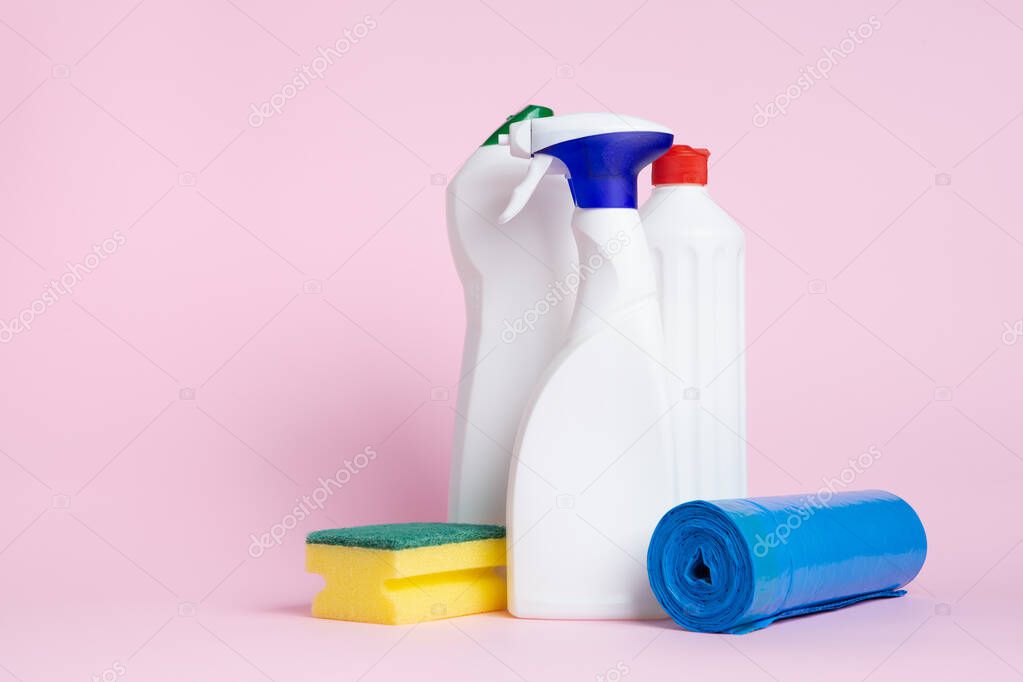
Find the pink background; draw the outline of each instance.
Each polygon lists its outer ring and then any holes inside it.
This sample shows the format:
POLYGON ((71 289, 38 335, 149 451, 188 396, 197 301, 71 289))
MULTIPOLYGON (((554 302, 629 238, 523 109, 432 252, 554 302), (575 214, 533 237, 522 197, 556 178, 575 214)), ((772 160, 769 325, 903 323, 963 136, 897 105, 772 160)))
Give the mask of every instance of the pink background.
POLYGON ((1019 489, 1023 478, 1023 322, 1023 236, 1019 162, 1023 144, 1023 7, 1009 0, 802 2, 485 2, 196 0, 2 1, 0 11, 0 318, 8 324, 41 297, 47 284, 117 233, 125 242, 0 347, 0 681, 115 679, 164 680, 477 679, 592 679, 625 665, 628 679, 776 679, 1017 679, 1023 670, 1019 489), (398 628, 315 620, 305 615, 320 580, 303 572, 303 535, 320 527, 443 518, 463 322, 461 289, 449 255, 443 212, 444 183, 492 128, 528 101, 566 112, 611 109, 671 124, 682 142, 712 149, 711 192, 749 231, 750 481, 754 495, 812 491, 873 445, 883 456, 850 486, 890 488, 912 502, 927 525, 931 555, 908 597, 792 621, 746 637, 693 636, 666 623, 526 622, 500 613, 398 628), (295 502, 367 446, 380 456, 274 546, 253 558, 251 540, 288 516, 295 502), (257 128, 248 124, 252 105, 265 102, 349 28, 375 25, 318 79, 257 128), (873 15, 881 26, 766 125, 755 126, 751 116, 873 15))

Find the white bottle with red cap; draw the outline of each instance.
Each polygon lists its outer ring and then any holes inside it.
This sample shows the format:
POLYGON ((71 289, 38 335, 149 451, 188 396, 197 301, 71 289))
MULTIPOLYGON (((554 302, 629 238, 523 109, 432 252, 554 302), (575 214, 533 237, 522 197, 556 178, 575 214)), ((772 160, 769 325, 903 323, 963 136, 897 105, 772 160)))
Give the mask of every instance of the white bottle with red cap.
POLYGON ((652 165, 654 190, 641 212, 657 275, 665 344, 664 360, 675 376, 669 384, 673 407, 672 420, 678 489, 684 499, 721 499, 747 496, 745 313, 745 237, 739 225, 711 199, 706 189, 709 151, 676 144, 652 165))

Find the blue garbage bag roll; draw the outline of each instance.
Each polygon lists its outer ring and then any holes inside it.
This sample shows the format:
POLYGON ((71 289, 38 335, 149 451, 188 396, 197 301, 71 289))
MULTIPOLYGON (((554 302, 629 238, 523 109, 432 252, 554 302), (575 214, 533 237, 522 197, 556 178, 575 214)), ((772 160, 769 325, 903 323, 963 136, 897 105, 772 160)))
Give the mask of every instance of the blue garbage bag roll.
POLYGON ((825 490, 811 495, 803 495, 688 502, 671 509, 654 528, 646 564, 653 593, 670 618, 686 630, 740 634, 760 629, 779 619, 836 609, 869 599, 903 596, 902 588, 918 574, 926 557, 926 535, 919 517, 907 502, 888 492, 876 490, 834 493, 825 490))

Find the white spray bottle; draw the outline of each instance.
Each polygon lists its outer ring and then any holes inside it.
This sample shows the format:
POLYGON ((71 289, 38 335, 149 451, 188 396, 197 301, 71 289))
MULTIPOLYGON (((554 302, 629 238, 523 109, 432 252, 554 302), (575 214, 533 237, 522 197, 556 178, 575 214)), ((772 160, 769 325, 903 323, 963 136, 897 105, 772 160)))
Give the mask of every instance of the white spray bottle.
POLYGON ((532 206, 505 226, 496 223, 510 193, 525 173, 530 162, 511 156, 507 147, 497 144, 512 122, 554 115, 550 109, 531 105, 509 118, 472 155, 448 185, 447 215, 450 244, 465 293, 466 331, 456 410, 449 499, 450 522, 504 524, 509 463, 522 411, 538 377, 562 345, 574 304, 575 291, 560 285, 575 261, 575 245, 569 230, 573 203, 564 178, 547 177, 538 188, 532 206))
POLYGON ((649 588, 645 565, 646 548, 655 524, 676 499, 665 369, 661 364, 662 338, 654 274, 636 203, 636 178, 639 171, 670 147, 673 135, 669 129, 644 120, 607 113, 557 116, 512 124, 508 138, 513 155, 532 158, 526 178, 514 191, 500 221, 507 221, 523 208, 546 174, 567 175, 576 208, 571 221, 579 252, 579 294, 566 343, 542 376, 524 412, 510 474, 508 500, 508 564, 509 610, 518 617, 599 619, 664 617, 649 588))
POLYGON ((688 384, 669 383, 669 394, 675 404, 672 414, 680 492, 684 499, 727 499, 747 496, 745 317, 745 243, 743 231, 711 198, 706 190, 708 151, 678 144, 653 163, 653 194, 640 210, 658 275, 665 344, 665 363, 688 384))

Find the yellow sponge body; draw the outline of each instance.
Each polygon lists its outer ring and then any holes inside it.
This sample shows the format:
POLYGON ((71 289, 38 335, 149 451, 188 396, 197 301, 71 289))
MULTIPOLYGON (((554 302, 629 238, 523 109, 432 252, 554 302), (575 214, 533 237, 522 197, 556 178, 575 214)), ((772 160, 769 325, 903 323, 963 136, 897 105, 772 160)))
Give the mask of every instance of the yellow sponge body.
POLYGON ((387 624, 405 624, 505 609, 506 605, 506 543, 504 538, 478 540, 395 550, 323 544, 307 544, 306 567, 308 572, 320 574, 325 578, 326 586, 313 600, 312 616, 324 618, 387 624))

